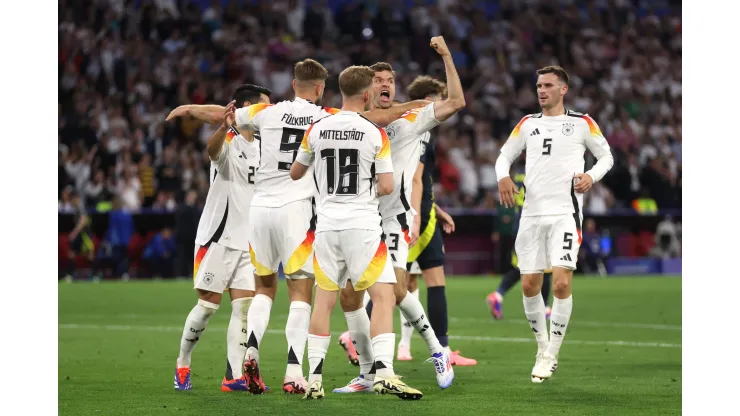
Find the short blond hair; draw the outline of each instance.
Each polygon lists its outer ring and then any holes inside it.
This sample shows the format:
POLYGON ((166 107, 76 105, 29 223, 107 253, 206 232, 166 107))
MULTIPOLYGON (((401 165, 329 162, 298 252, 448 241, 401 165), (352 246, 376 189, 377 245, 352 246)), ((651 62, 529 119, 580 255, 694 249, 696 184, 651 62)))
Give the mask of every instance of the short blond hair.
POLYGON ((328 77, 328 72, 326 68, 318 62, 312 59, 304 59, 304 60, 297 62, 294 67, 294 76, 296 80, 305 82, 316 81, 325 82, 328 77))
POLYGON ((339 76, 339 87, 343 95, 348 97, 357 95, 364 92, 371 87, 374 75, 374 71, 370 67, 364 66, 350 66, 342 71, 339 76))

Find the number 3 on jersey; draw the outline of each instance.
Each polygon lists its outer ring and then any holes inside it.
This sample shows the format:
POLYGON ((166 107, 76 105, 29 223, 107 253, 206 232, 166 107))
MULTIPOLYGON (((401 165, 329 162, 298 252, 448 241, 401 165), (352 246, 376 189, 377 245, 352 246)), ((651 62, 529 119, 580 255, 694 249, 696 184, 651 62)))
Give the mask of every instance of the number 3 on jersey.
POLYGON ((322 160, 326 160, 327 168, 326 174, 327 180, 327 193, 330 195, 358 195, 358 181, 359 167, 358 163, 359 153, 357 149, 338 149, 338 161, 337 158, 337 149, 323 149, 320 154, 322 160), (338 163, 338 182, 336 178, 337 167, 338 163))
POLYGON ((289 172, 292 164, 294 162, 300 147, 301 141, 305 133, 305 130, 285 127, 283 129, 280 146, 280 153, 293 153, 290 162, 286 162, 278 161, 278 171, 285 171, 289 172))

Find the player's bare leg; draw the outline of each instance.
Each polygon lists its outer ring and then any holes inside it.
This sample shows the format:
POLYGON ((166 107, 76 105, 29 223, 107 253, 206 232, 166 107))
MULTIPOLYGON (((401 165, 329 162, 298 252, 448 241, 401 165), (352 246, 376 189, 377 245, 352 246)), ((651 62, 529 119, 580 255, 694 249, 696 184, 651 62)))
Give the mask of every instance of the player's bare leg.
POLYGON ((550 378, 557 368, 558 364, 558 355, 565 335, 572 311, 572 277, 573 271, 562 267, 553 267, 553 290, 554 296, 552 312, 550 320, 550 341, 544 353, 544 357, 539 366, 536 366, 531 377, 533 382, 541 382, 550 378))
POLYGON ((227 363, 225 375, 222 382, 221 391, 225 392, 238 391, 247 391, 246 382, 243 376, 243 361, 246 353, 247 345, 247 316, 249 308, 255 296, 255 291, 239 289, 230 289, 229 294, 231 298, 232 310, 227 332, 227 363))
POLYGON ((542 365, 549 342, 547 330, 545 305, 541 294, 541 290, 543 283, 543 272, 528 272, 522 271, 521 281, 523 294, 523 301, 525 314, 537 341, 538 347, 535 366, 532 371, 532 381, 537 382, 542 380, 534 375, 536 370, 542 365))
POLYGON ((373 383, 375 374, 370 373, 374 362, 372 343, 370 336, 370 320, 364 308, 364 299, 367 292, 363 290, 356 292, 350 283, 340 293, 340 303, 344 312, 349 330, 340 337, 339 343, 346 351, 351 363, 360 366, 360 375, 351 380, 346 386, 332 390, 336 393, 366 393, 373 392, 373 383))
POLYGON ((375 371, 374 391, 378 394, 393 394, 404 400, 418 400, 423 396, 421 392, 406 385, 395 374, 393 368, 393 352, 395 344, 395 335, 393 331, 393 308, 395 301, 394 286, 389 283, 375 283, 368 290, 374 305, 370 326, 370 335, 372 339, 372 349, 374 353, 374 364, 371 372, 375 371))
POLYGON ((313 294, 314 278, 291 279, 289 275, 287 281, 290 300, 290 307, 285 330, 288 347, 288 358, 283 387, 283 391, 287 393, 304 394, 307 384, 302 371, 302 363, 309 332, 309 327, 311 316, 311 301, 313 294))
POLYGON ((309 380, 310 384, 305 393, 304 399, 320 399, 325 397, 322 381, 322 375, 323 365, 331 339, 330 330, 330 319, 331 313, 336 303, 336 299, 337 295, 336 291, 329 291, 317 286, 315 301, 310 321, 308 340, 309 380))
POLYGON ((264 276, 256 276, 255 282, 256 290, 256 294, 248 310, 247 321, 247 349, 244 361, 244 375, 247 385, 248 391, 254 394, 261 394, 265 392, 265 387, 259 369, 259 346, 263 337, 269 322, 271 309, 277 290, 277 273, 264 276))
MULTIPOLYGON (((413 333, 413 326, 408 322, 403 313, 400 314, 401 328, 401 338, 398 345, 397 360, 402 361, 408 361, 412 360, 410 349, 411 338, 413 333)), ((406 271, 407 283, 407 289, 411 296, 414 296, 417 300, 419 299, 418 284, 418 274, 410 274, 406 271)))
POLYGON ((182 335, 180 345, 180 351, 177 360, 174 384, 174 389, 182 391, 192 389, 191 380, 191 361, 192 353, 206 328, 209 321, 219 307, 222 295, 219 293, 196 289, 199 298, 197 303, 187 316, 182 335))

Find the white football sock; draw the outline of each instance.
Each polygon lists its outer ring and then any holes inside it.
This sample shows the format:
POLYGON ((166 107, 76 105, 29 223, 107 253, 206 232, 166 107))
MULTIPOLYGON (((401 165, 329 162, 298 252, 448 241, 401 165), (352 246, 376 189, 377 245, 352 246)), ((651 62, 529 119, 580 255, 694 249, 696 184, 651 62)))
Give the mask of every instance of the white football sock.
POLYGON ((554 297, 552 311, 550 319, 550 342, 547 351, 547 355, 558 356, 566 331, 572 311, 572 295, 567 298, 561 299, 554 297))
POLYGON ((308 335, 311 312, 311 307, 308 303, 300 301, 291 302, 285 331, 288 344, 288 362, 285 375, 288 377, 298 378, 303 376, 302 369, 302 362, 308 335))
POLYGON ((373 351, 370 336, 370 318, 368 317, 365 308, 360 309, 352 312, 345 312, 346 319, 350 335, 357 353, 360 366, 360 372, 366 379, 373 380, 375 376, 370 373, 374 360, 373 351))
POLYGON ((199 299, 196 305, 187 316, 181 340, 180 351, 177 361, 177 368, 190 367, 192 352, 203 333, 210 319, 219 307, 219 305, 199 299))
POLYGON ((374 356, 376 371, 376 375, 379 377, 386 378, 394 376, 393 363, 393 359, 395 344, 395 333, 386 333, 378 335, 372 339, 372 348, 374 352, 374 356))
POLYGON ((371 298, 368 292, 369 291, 365 291, 363 298, 363 307, 368 306, 366 305, 370 302, 371 298))
POLYGON ((314 381, 322 381, 322 371, 324 362, 330 342, 331 336, 325 336, 309 334, 308 337, 308 348, 309 370, 310 370, 308 382, 311 383, 314 381))
POLYGON ((423 307, 418 298, 411 296, 408 292, 399 305, 400 311, 419 333, 426 343, 431 355, 432 354, 443 352, 443 348, 439 342, 433 329, 424 311, 423 307))
POLYGON ((243 373, 243 360, 245 356, 247 348, 247 331, 246 326, 248 310, 253 299, 252 297, 236 299, 232 301, 232 310, 227 332, 227 358, 232 374, 232 379, 240 379, 243 373))
POLYGON ((544 352, 547 348, 549 343, 547 331, 545 305, 541 293, 539 293, 532 297, 523 296, 523 301, 525 314, 534 334, 538 344, 538 352, 544 352))
POLYGON ((247 343, 248 347, 247 349, 246 358, 252 358, 259 362, 259 346, 269 323, 272 301, 267 295, 257 294, 253 300, 248 311, 247 320, 247 343))
MULTIPOLYGON (((409 322, 401 311, 400 315, 401 329, 401 338, 399 342, 399 346, 405 346, 410 348, 410 343, 414 328, 411 324, 406 324, 409 322)), ((418 288, 409 294, 418 300, 419 298, 419 292, 418 288)))

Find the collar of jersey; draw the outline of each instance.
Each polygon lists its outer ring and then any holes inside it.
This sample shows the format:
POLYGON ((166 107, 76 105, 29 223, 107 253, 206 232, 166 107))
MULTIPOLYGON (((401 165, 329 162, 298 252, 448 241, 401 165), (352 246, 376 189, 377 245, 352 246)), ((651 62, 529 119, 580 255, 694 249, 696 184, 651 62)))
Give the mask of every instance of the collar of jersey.
POLYGON ((313 102, 309 100, 304 99, 296 96, 293 101, 303 102, 311 104, 313 104, 313 102))

